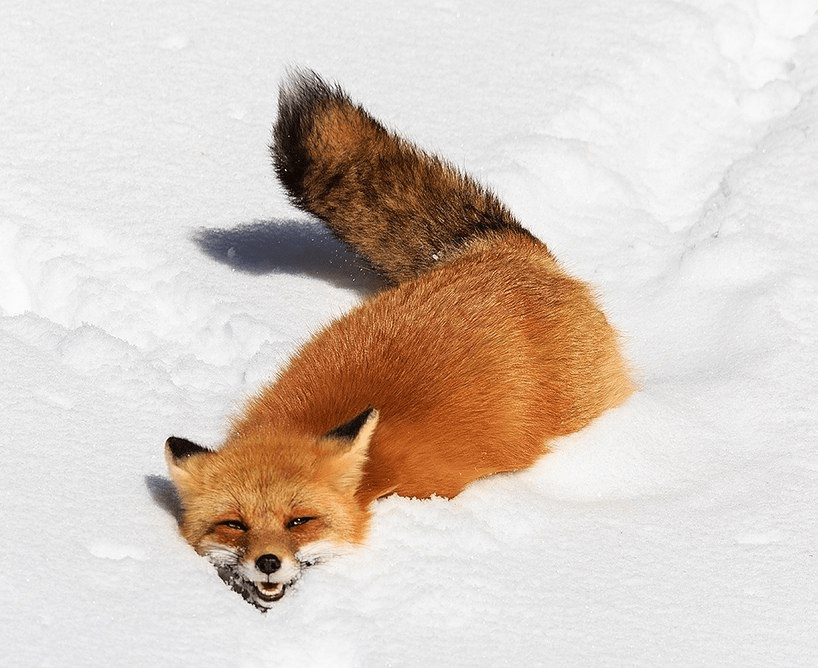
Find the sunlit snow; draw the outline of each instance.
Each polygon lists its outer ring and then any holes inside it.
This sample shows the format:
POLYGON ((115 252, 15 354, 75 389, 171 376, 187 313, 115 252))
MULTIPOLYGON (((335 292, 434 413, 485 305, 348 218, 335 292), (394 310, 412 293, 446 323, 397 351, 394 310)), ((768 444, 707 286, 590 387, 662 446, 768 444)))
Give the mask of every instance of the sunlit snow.
POLYGON ((477 666, 592 665, 816 665, 818 645, 818 5, 809 0, 548 0, 514 3, 440 1, 332 3, 53 3, 5 2, 0 23, 0 480, 4 566, 0 571, 0 626, 7 665, 477 666), (481 480, 452 501, 388 498, 376 504, 372 532, 365 547, 313 569, 264 616, 229 589, 178 535, 161 446, 171 433, 217 447, 231 415, 314 331, 377 288, 377 280, 315 222, 290 207, 274 178, 267 150, 279 83, 291 65, 308 66, 342 85, 387 125, 458 165, 492 188, 574 274, 592 283, 621 333, 641 389, 623 406, 563 441, 532 470, 481 480))

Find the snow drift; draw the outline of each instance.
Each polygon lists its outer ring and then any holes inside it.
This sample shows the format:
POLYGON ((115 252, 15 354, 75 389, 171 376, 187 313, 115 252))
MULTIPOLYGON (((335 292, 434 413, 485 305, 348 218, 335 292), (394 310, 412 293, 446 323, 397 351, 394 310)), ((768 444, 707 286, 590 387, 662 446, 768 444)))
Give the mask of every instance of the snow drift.
POLYGON ((4 12, 0 168, 0 410, 5 566, 0 578, 6 658, 16 665, 197 665, 204 662, 252 665, 812 664, 818 654, 817 508, 818 504, 818 308, 818 31, 811 2, 762 0, 549 2, 507 7, 491 3, 421 2, 388 6, 373 2, 276 8, 257 2, 226 10, 209 4, 144 7, 121 2, 58 6, 43 2, 15 3, 4 12), (314 222, 294 212, 275 185, 266 150, 279 79, 288 64, 303 64, 339 81, 389 126, 459 164, 493 189, 572 272, 596 285, 611 319, 622 332, 642 389, 627 404, 567 439, 530 471, 479 481, 453 501, 389 498, 377 504, 368 546, 313 571, 265 616, 231 592, 178 535, 162 454, 164 437, 176 432, 215 446, 233 409, 277 370, 302 340, 377 286, 377 280, 314 222))

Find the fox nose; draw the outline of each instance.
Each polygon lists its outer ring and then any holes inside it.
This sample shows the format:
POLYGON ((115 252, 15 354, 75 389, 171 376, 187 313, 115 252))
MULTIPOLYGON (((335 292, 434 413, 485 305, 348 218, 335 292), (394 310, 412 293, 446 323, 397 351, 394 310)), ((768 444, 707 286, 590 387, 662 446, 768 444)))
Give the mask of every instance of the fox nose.
POLYGON ((256 567, 263 573, 268 575, 273 573, 279 569, 281 565, 279 558, 273 554, 265 554, 256 559, 256 567))

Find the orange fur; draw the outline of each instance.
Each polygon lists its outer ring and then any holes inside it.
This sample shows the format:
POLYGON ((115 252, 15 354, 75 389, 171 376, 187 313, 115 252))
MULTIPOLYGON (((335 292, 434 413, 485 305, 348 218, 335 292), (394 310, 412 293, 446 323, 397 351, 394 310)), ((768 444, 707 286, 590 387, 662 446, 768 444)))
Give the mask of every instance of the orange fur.
POLYGON ((184 507, 182 534, 200 552, 215 561, 226 580, 255 604, 266 609, 298 576, 303 568, 337 546, 364 540, 372 500, 393 493, 414 497, 454 496, 478 477, 529 467, 547 450, 549 439, 581 429, 602 412, 621 403, 634 390, 615 335, 587 285, 563 272, 545 246, 521 227, 492 195, 440 161, 397 139, 342 94, 316 78, 303 75, 283 97, 274 150, 279 174, 298 205, 320 216, 335 233, 359 249, 397 285, 370 298, 328 326, 301 349, 275 381, 254 398, 234 423, 225 445, 215 453, 174 437, 166 445, 169 467, 184 507), (455 202, 448 212, 461 212, 468 220, 430 219, 440 202, 455 202))
POLYGON ((496 472, 517 470, 530 466, 545 450, 548 439, 579 430, 601 412, 622 402, 632 390, 614 333, 595 304, 587 285, 564 274, 533 240, 512 237, 501 242, 481 242, 458 259, 373 298, 328 327, 303 348, 275 382, 253 401, 232 430, 235 438, 263 424, 272 432, 321 434, 370 405, 377 407, 381 417, 373 437, 358 497, 363 508, 378 497, 394 492, 412 497, 455 496, 471 481, 496 472))

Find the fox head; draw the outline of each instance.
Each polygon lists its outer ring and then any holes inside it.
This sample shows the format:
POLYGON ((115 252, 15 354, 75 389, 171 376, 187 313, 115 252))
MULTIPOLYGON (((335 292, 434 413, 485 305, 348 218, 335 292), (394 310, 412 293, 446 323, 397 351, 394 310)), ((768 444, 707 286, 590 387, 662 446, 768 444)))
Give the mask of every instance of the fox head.
POLYGON ((220 450, 212 451, 182 438, 170 437, 165 444, 166 460, 182 504, 181 533, 197 552, 214 563, 222 579, 260 609, 267 610, 300 576, 303 569, 364 538, 369 515, 354 495, 362 477, 368 446, 378 420, 378 411, 368 409, 349 422, 319 437, 279 432, 268 425, 237 431, 220 450))

